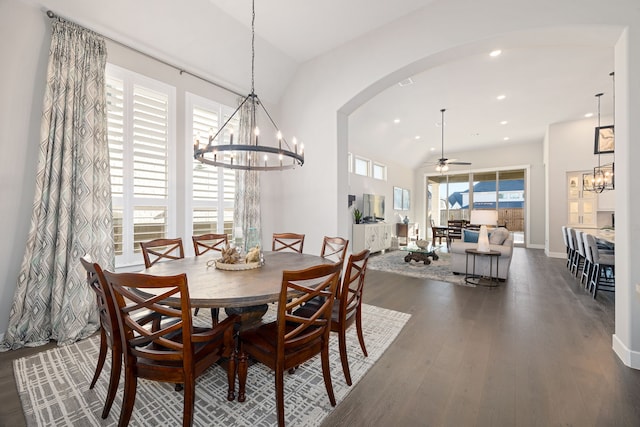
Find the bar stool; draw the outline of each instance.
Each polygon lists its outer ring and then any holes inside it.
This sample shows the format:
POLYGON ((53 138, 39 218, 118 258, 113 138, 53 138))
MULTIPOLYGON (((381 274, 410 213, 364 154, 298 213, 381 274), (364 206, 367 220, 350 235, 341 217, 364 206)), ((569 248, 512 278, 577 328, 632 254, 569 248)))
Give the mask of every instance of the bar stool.
POLYGON ((576 277, 580 276, 580 280, 582 280, 582 273, 584 272, 586 256, 585 253, 585 247, 583 241, 586 234, 579 230, 576 230, 575 233, 576 238, 575 245, 577 253, 576 269, 575 273, 576 277))
POLYGON ((595 238, 591 235, 587 233, 586 237, 593 261, 593 269, 589 287, 589 291, 593 293, 593 298, 595 299, 598 291, 604 291, 615 292, 615 255, 611 253, 607 253, 599 250, 595 238))
POLYGON ((589 289, 594 268, 594 263, 590 248, 587 239, 587 233, 583 233, 582 238, 582 244, 585 256, 585 259, 583 265, 582 273, 580 278, 580 282, 584 285, 585 289, 589 289))
POLYGON ((564 226, 561 227, 562 233, 562 235, 566 250, 567 258, 567 260, 566 265, 569 270, 570 267, 571 259, 572 253, 571 255, 571 250, 568 239, 568 227, 564 226))
POLYGON ((571 273, 575 276, 577 276, 577 271, 579 254, 577 250, 576 243, 576 230, 572 228, 568 228, 568 241, 571 253, 570 258, 569 268, 571 273))

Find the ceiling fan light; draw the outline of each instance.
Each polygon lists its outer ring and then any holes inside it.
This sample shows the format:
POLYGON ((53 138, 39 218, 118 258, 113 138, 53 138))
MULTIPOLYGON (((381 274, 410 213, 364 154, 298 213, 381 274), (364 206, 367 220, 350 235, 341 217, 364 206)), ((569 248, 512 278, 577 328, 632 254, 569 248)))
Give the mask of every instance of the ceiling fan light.
POLYGON ((441 171, 445 172, 449 170, 449 168, 447 164, 446 164, 442 166, 441 171))

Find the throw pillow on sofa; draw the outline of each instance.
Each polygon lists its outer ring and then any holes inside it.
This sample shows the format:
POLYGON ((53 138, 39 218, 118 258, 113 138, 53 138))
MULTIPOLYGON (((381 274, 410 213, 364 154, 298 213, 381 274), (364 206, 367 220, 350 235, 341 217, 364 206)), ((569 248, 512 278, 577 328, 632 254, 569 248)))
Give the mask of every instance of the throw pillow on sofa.
POLYGON ((480 232, 472 230, 464 229, 462 230, 463 236, 463 242, 468 243, 477 243, 479 237, 479 233, 480 232))
POLYGON ((489 235, 489 242, 490 244, 501 245, 507 240, 509 236, 509 232, 506 228, 502 227, 500 227, 496 229, 489 235))

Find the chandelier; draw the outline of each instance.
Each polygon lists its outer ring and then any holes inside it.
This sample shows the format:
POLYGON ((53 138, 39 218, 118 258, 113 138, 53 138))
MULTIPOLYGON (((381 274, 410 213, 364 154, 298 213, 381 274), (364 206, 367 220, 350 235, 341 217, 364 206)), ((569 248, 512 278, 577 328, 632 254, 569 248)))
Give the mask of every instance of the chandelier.
MULTIPOLYGON (((591 191, 599 193, 606 191, 615 189, 615 162, 601 165, 601 153, 613 153, 613 146, 604 148, 602 140, 606 137, 611 139, 613 145, 613 136, 614 126, 608 126, 602 127, 600 124, 600 111, 601 97, 604 93, 599 93, 595 95, 598 100, 598 125, 595 130, 595 146, 594 151, 598 156, 598 165, 593 169, 593 173, 583 174, 583 191, 591 191)), ((614 72, 609 74, 614 78, 614 72)), ((615 80, 614 82, 614 93, 615 91, 615 80)), ((615 104, 615 94, 614 96, 614 106, 615 104)), ((615 111, 614 113, 614 121, 615 119, 615 111)))
POLYGON ((296 138, 292 138, 293 149, 288 143, 254 90, 255 48, 255 0, 252 0, 251 40, 251 92, 242 100, 237 108, 233 113, 216 132, 210 134, 206 145, 202 146, 198 137, 194 143, 194 158, 204 164, 231 169, 244 170, 266 171, 291 169, 304 164, 304 149, 303 144, 298 144, 296 138), (248 140, 241 143, 234 143, 234 131, 229 123, 244 107, 248 105, 250 127, 251 131, 248 140), (260 110, 265 114, 268 123, 273 127, 274 131, 271 139, 260 133, 257 120, 260 110))

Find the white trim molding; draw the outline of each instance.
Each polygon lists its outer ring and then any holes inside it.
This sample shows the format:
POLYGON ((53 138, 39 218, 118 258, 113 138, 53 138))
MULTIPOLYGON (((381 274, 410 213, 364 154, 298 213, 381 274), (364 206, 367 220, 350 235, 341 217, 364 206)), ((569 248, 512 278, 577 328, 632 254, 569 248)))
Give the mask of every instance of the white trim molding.
POLYGON ((612 336, 612 349, 620 359, 625 365, 631 368, 640 370, 640 352, 630 350, 614 333, 612 336))

